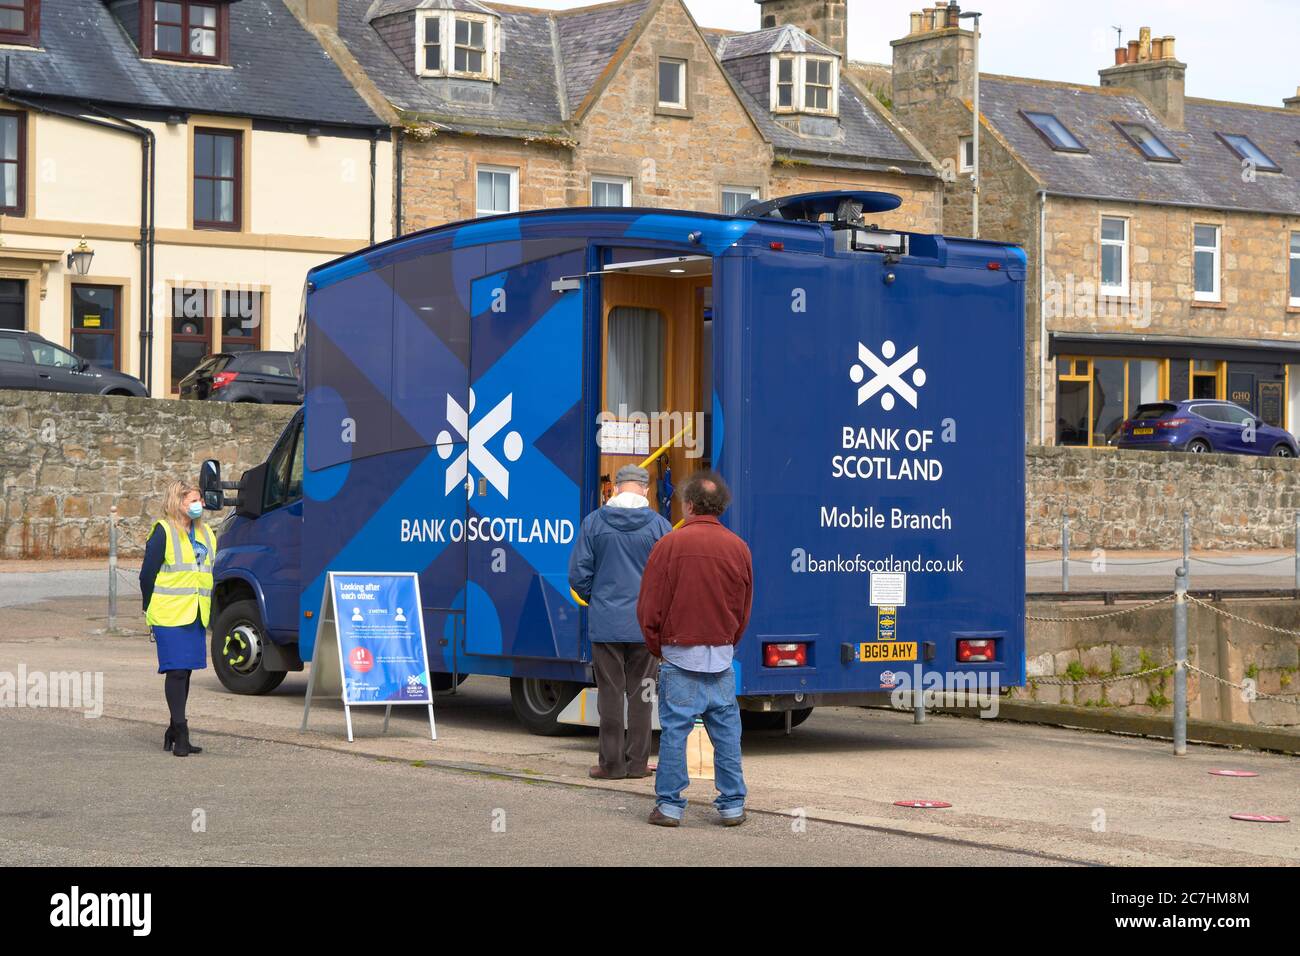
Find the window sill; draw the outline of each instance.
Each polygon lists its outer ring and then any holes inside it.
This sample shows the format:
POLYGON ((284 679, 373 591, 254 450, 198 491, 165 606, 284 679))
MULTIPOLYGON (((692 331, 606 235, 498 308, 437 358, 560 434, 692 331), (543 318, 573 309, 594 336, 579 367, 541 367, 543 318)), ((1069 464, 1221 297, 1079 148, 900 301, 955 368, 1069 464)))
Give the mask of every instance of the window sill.
POLYGON ((1300 314, 1300 303, 1296 303, 1298 304, 1293 304, 1287 307, 1286 312, 1289 314, 1300 314))
POLYGON ((238 234, 243 232, 243 229, 238 225, 233 224, 227 225, 204 223, 194 223, 191 227, 192 230, 198 232, 212 232, 238 234))
POLYGON ((216 61, 188 60, 186 59, 155 56, 151 57, 141 57, 141 62, 172 66, 189 67, 203 69, 213 69, 232 70, 234 66, 216 61))
POLYGON ((694 111, 685 107, 678 107, 659 104, 657 103, 654 111, 656 115, 689 119, 694 117, 694 111))
POLYGON ((1227 310, 1227 305, 1221 302, 1209 301, 1203 301, 1195 300, 1191 302, 1191 308, 1201 308, 1227 310))

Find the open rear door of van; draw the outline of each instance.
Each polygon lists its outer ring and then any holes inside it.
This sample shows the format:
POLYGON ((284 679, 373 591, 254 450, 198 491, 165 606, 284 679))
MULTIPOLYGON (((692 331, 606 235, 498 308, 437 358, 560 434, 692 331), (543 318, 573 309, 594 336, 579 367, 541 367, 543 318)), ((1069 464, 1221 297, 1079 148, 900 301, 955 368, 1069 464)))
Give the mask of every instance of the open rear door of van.
POLYGON ((514 673, 527 677, 529 660, 576 661, 581 657, 580 615, 567 583, 568 561, 581 519, 584 460, 591 430, 584 408, 585 285, 586 247, 494 271, 471 280, 470 389, 467 407, 455 412, 468 440, 464 459, 451 462, 447 477, 467 499, 465 534, 467 555, 465 655, 515 658, 514 673))

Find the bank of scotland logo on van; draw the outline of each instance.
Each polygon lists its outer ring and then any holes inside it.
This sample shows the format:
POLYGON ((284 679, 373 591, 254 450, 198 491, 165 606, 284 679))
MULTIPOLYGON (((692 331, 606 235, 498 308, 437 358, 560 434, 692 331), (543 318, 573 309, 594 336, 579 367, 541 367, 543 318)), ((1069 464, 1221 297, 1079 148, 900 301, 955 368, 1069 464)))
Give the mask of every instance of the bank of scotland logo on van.
MULTIPOLYGON (((463 484, 468 498, 474 495, 474 483, 468 472, 471 466, 505 498, 509 499, 509 470, 487 449, 487 443, 512 421, 513 393, 509 394, 471 426, 468 421, 475 408, 476 396, 472 388, 469 392, 468 410, 461 407, 452 395, 447 395, 446 419, 456 433, 455 437, 446 430, 439 432, 436 443, 439 456, 445 460, 452 456, 457 442, 466 442, 466 447, 448 466, 445 479, 445 494, 450 495, 455 488, 463 484)), ((523 451, 523 440, 519 432, 512 430, 505 435, 502 454, 510 462, 518 461, 523 451)))
POLYGON ((850 368, 850 380, 859 385, 856 402, 860 407, 878 393, 882 393, 880 399, 881 406, 887 412, 894 407, 896 394, 913 407, 917 408, 917 390, 926 383, 926 373, 921 367, 914 368, 919 360, 919 347, 914 347, 891 364, 886 364, 895 358, 896 348, 894 341, 886 340, 880 345, 883 358, 876 356, 864 343, 858 342, 858 363, 850 368), (902 377, 910 370, 912 384, 908 384, 902 377), (865 379, 868 370, 873 373, 871 379, 865 379))

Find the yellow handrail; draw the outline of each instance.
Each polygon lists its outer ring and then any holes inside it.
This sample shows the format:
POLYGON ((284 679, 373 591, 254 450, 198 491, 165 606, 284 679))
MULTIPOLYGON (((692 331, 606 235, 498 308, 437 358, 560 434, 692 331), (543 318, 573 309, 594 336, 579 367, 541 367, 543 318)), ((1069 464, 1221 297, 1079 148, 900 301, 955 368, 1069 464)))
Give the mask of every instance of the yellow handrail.
POLYGON ((689 420, 683 429, 682 429, 667 442, 662 445, 652 454, 639 464, 641 468, 646 468, 672 446, 693 427, 693 421, 689 420))

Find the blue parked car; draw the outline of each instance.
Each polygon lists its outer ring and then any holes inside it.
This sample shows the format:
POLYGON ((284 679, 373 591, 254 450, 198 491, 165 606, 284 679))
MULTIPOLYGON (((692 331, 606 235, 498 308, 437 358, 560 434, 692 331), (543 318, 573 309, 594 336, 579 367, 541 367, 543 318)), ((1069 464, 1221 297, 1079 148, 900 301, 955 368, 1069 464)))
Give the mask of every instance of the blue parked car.
POLYGON ((1140 405, 1133 416, 1123 422, 1115 443, 1118 448, 1175 451, 1194 453, 1218 452, 1263 455, 1290 458, 1297 457, 1297 443, 1293 435, 1284 429, 1267 424, 1247 410, 1231 402, 1211 400, 1188 400, 1179 402, 1161 402, 1140 405))

